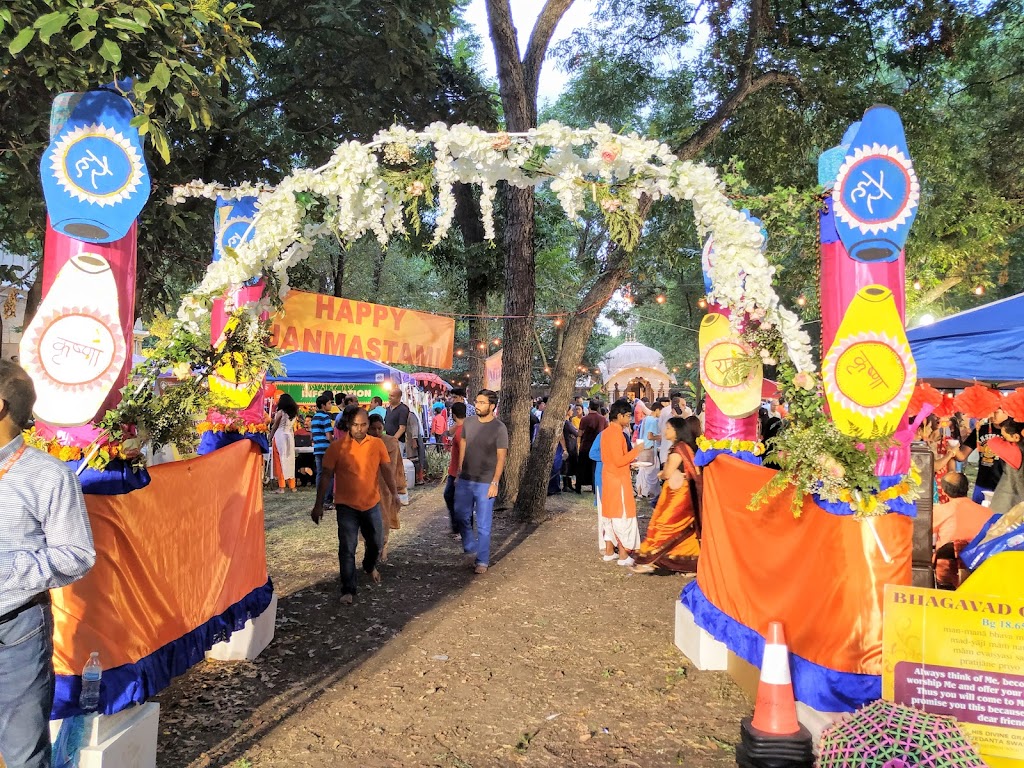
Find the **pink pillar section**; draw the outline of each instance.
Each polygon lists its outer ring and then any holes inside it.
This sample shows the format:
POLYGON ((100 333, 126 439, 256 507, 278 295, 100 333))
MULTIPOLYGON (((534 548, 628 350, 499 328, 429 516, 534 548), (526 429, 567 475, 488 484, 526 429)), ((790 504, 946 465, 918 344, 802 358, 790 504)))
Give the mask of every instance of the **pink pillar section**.
POLYGON ((46 296, 61 268, 74 256, 84 253, 92 253, 101 256, 109 263, 118 292, 119 318, 124 334, 126 349, 125 363, 117 380, 97 415, 97 419, 120 403, 122 388, 126 385, 132 366, 137 260, 137 221, 133 223, 125 238, 108 243, 88 243, 71 238, 52 229, 47 218, 44 246, 42 296, 46 296))
POLYGON ((822 359, 828 353, 840 324, 852 299, 861 288, 874 284, 885 286, 892 291, 901 318, 905 323, 905 259, 902 253, 896 261, 867 263, 858 261, 849 257, 841 241, 821 244, 822 269, 821 275, 822 359))

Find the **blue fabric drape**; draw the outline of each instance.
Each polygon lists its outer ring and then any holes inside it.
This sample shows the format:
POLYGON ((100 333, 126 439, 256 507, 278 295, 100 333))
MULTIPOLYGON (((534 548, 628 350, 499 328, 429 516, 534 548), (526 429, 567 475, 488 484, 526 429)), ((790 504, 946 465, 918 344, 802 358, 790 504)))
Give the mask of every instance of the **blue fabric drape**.
MULTIPOLYGON (((881 676, 842 672, 825 667, 790 653, 791 674, 795 698, 814 709, 824 712, 851 712, 868 702, 881 698, 881 676)), ((764 640, 760 634, 732 618, 713 605, 701 591, 695 580, 684 586, 680 600, 692 613, 696 624, 724 644, 734 653, 760 669, 764 651, 764 640)))
POLYGON ((242 433, 225 431, 221 432, 207 431, 202 434, 197 452, 198 455, 206 455, 216 450, 244 439, 250 440, 260 447, 261 452, 266 453, 270 451, 267 433, 242 433))
MULTIPOLYGON (((122 495, 148 486, 151 480, 149 473, 144 467, 137 470, 133 469, 126 461, 119 459, 114 459, 102 470, 88 468, 82 471, 79 478, 83 493, 98 495, 122 495)), ((65 462, 73 469, 77 471, 81 460, 65 462)))
MULTIPOLYGON (((855 513, 854 509, 848 503, 827 501, 815 493, 813 497, 816 504, 824 510, 832 514, 842 516, 849 516, 855 513)), ((903 515, 912 518, 916 518, 916 504, 898 498, 888 501, 889 512, 903 515)), ((902 475, 879 476, 880 490, 886 490, 900 483, 902 479, 902 475)))
POLYGON ((724 454, 730 455, 741 460, 756 466, 762 466, 762 457, 756 455, 747 451, 733 451, 729 449, 718 449, 712 448, 707 450, 699 449, 695 455, 694 461, 696 466, 701 467, 708 465, 718 456, 724 454))
MULTIPOLYGON (((234 631, 242 629, 247 621, 261 615, 271 603, 273 592, 273 582, 268 578, 266 584, 254 590, 226 610, 180 638, 169 643, 135 663, 104 669, 101 682, 100 713, 110 715, 125 709, 134 704, 141 704, 167 687, 173 679, 204 659, 206 652, 216 644, 229 638, 234 631)), ((82 678, 78 675, 56 675, 56 687, 51 719, 59 719, 84 714, 79 705, 82 678)))

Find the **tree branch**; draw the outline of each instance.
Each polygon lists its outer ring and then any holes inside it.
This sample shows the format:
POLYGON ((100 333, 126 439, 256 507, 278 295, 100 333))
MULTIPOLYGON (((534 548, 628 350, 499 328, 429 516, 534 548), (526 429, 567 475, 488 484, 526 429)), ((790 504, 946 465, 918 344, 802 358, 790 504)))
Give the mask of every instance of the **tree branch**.
POLYGON ((515 131, 527 130, 532 127, 530 120, 531 111, 529 107, 522 63, 520 59, 517 35, 512 18, 509 0, 486 0, 487 13, 491 39, 494 47, 500 93, 509 129, 515 131))
POLYGON ((755 77, 745 83, 741 82, 725 100, 721 103, 712 116, 702 123, 699 129, 677 148, 676 155, 683 160, 691 160, 705 150, 719 133, 726 122, 735 114, 746 99, 765 88, 778 85, 787 86, 802 94, 804 85, 798 76, 780 71, 771 71, 755 77))
POLYGON ((547 0, 544 7, 534 25, 522 64, 524 81, 528 91, 528 98, 532 103, 536 103, 541 69, 551 40, 558 24, 574 0, 547 0))

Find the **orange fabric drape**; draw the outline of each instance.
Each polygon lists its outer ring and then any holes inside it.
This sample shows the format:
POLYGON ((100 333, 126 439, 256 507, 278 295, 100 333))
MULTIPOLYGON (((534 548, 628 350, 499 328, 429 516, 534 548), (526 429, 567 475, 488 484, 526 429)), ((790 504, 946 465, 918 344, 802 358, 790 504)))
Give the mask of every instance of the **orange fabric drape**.
POLYGON ((97 563, 85 577, 71 586, 52 592, 54 621, 54 663, 57 674, 79 674, 91 651, 98 651, 105 669, 133 663, 200 626, 267 582, 262 491, 262 457, 251 441, 244 440, 196 459, 150 467, 151 483, 145 488, 117 496, 85 496, 97 552, 97 563))
POLYGON ((738 622, 763 635, 770 620, 783 621, 790 652, 836 671, 880 675, 883 591, 886 583, 910 585, 912 519, 894 513, 868 521, 826 513, 809 498, 804 499, 802 517, 794 518, 790 511, 793 490, 786 492, 754 512, 746 508, 752 496, 770 480, 774 472, 722 454, 704 470, 703 536, 697 579, 700 589, 712 604, 738 622), (885 562, 869 526, 874 526, 892 562, 885 562))

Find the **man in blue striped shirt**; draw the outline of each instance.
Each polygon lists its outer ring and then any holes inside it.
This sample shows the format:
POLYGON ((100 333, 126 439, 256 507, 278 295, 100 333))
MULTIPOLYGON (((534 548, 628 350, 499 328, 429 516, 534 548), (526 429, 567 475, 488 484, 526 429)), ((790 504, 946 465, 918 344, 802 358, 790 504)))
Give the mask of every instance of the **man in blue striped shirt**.
POLYGON ((48 590, 65 586, 82 577, 96 562, 92 536, 81 487, 73 470, 57 459, 26 445, 20 433, 28 425, 35 400, 34 384, 21 367, 11 361, 0 361, 0 755, 11 768, 50 768, 51 757, 48 723, 54 695, 53 626, 48 590))
MULTIPOLYGON (((316 400, 317 409, 311 420, 310 429, 316 472, 316 487, 319 488, 323 465, 323 458, 333 439, 333 431, 334 427, 333 418, 329 408, 334 405, 333 398, 329 393, 323 393, 316 400)), ((333 489, 328 489, 326 503, 333 503, 333 489)))

